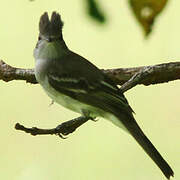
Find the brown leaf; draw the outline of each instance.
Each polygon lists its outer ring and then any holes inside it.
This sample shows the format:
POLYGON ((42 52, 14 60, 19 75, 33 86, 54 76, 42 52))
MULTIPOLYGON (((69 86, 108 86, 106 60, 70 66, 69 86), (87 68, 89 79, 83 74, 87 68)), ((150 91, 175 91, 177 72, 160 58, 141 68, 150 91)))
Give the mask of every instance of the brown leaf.
POLYGON ((129 0, 129 3, 132 9, 135 16, 142 26, 144 30, 145 34, 145 36, 148 36, 152 29, 152 24, 153 26, 154 21, 157 16, 164 8, 168 0, 129 0))

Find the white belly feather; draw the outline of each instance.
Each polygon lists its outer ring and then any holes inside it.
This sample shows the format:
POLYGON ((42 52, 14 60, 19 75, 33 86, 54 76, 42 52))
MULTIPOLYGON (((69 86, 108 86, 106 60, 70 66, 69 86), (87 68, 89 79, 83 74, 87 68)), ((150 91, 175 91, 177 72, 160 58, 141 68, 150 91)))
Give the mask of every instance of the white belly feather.
POLYGON ((39 60, 35 62, 38 63, 37 65, 36 63, 35 74, 36 78, 50 98, 55 102, 73 111, 82 114, 83 116, 85 111, 86 112, 93 118, 100 117, 106 118, 105 119, 109 120, 114 124, 119 127, 127 131, 127 129, 126 129, 118 118, 112 114, 104 111, 103 110, 80 102, 72 98, 61 93, 57 91, 49 84, 47 76, 40 73, 38 73, 42 71, 38 68, 43 68, 44 61, 39 59, 39 60), (40 66, 39 64, 40 62, 41 64, 40 66))

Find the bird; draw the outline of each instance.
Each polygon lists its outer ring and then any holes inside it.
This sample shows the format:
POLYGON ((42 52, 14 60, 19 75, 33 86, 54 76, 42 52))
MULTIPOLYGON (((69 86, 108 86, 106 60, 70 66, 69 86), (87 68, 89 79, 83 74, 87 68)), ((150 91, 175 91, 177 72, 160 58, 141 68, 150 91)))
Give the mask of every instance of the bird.
POLYGON ((167 179, 174 175, 174 172, 145 134, 137 123, 134 117, 133 111, 120 88, 115 84, 111 78, 96 66, 83 57, 72 51, 68 48, 63 38, 63 34, 62 32, 64 23, 61 18, 60 14, 54 11, 50 18, 46 12, 40 17, 39 26, 39 32, 38 41, 34 50, 35 66, 35 76, 38 82, 53 101, 65 107, 86 117, 90 117, 93 119, 101 117, 110 121, 130 134, 151 158, 160 169, 167 179))

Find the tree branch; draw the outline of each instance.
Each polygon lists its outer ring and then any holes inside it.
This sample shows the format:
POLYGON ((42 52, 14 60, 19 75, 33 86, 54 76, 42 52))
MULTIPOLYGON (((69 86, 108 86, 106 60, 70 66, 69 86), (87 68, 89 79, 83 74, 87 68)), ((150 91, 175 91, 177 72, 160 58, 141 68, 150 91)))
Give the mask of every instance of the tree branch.
POLYGON ((104 72, 108 75, 114 80, 116 84, 122 85, 132 78, 133 76, 138 74, 139 78, 138 84, 137 82, 136 85, 139 84, 139 85, 142 84, 147 86, 153 84, 163 83, 175 80, 180 79, 180 62, 169 62, 171 63, 166 63, 148 66, 135 67, 131 68, 126 68, 112 69, 104 70, 104 72))
MULTIPOLYGON (((103 70, 107 75, 111 77, 114 82, 118 85, 122 85, 128 81, 129 80, 134 76, 135 77, 136 76, 135 80, 136 82, 131 88, 138 84, 149 85, 154 84, 163 83, 175 80, 180 79, 180 62, 169 62, 171 63, 167 63, 149 66, 145 66, 129 68, 125 68, 111 69, 103 70)), ((37 82, 34 75, 34 70, 32 69, 26 69, 13 67, 7 64, 3 61, 1 59, 0 64, 0 80, 2 80, 6 82, 14 80, 24 80, 29 83, 36 84, 37 82)))
POLYGON ((0 80, 2 80, 6 82, 8 82, 14 80, 26 80, 24 81, 34 84, 38 83, 37 82, 34 74, 34 70, 32 69, 26 69, 13 67, 7 64, 2 60, 0 60, 0 80))
POLYGON ((29 128, 25 127, 22 125, 18 123, 16 123, 15 128, 16 130, 20 130, 30 134, 34 136, 39 135, 53 135, 53 134, 57 135, 62 138, 64 139, 66 138, 64 137, 73 132, 79 127, 85 123, 89 120, 94 120, 90 117, 80 116, 80 117, 64 122, 56 127, 57 128, 47 129, 42 129, 35 127, 29 128))
MULTIPOLYGON (((180 62, 170 62, 172 63, 157 64, 159 65, 149 66, 145 66, 130 68, 124 68, 112 69, 102 70, 118 85, 122 85, 121 88, 122 92, 124 92, 130 89, 139 84, 147 85, 154 84, 163 83, 174 80, 180 79, 180 62)), ((62 138, 67 135, 73 132, 79 127, 86 122, 91 119, 92 120, 90 117, 86 117, 82 116, 66 122, 65 122, 61 124, 55 128, 49 129, 40 129, 35 127, 31 128, 27 128, 22 125, 21 126, 18 122, 15 126, 15 129, 25 131, 23 132, 29 133, 32 135, 37 135, 54 134, 58 135, 62 138)), ((6 82, 14 80, 24 80, 29 83, 36 84, 37 82, 35 78, 34 71, 33 69, 26 69, 13 67, 9 65, 2 61, 0 61, 0 80, 2 80, 6 82)))

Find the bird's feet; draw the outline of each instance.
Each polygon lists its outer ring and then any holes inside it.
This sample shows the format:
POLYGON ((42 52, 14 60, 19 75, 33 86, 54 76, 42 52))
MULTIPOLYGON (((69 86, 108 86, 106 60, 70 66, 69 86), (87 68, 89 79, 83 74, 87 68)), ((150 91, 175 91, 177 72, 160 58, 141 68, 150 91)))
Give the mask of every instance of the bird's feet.
POLYGON ((92 119, 91 117, 86 117, 82 116, 77 118, 76 118, 69 121, 67 121, 59 125, 55 128, 56 134, 57 135, 62 138, 65 139, 67 138, 65 137, 71 133, 73 133, 76 129, 89 120, 93 120, 92 119))
POLYGON ((76 127, 72 126, 72 122, 71 124, 68 120, 67 122, 65 122, 59 125, 55 128, 55 131, 57 131, 57 134, 55 135, 57 135, 63 139, 66 139, 68 137, 65 137, 76 130, 76 127))

